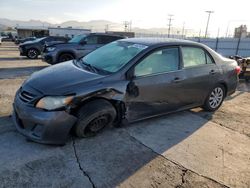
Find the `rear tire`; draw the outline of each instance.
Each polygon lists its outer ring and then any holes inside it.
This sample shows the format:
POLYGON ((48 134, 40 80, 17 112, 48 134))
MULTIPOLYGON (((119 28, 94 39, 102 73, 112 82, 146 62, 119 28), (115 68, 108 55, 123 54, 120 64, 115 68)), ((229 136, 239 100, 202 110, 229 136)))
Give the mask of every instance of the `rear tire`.
POLYGON ((27 57, 30 59, 37 59, 39 54, 39 51, 36 49, 32 48, 33 49, 29 49, 27 52, 27 57))
POLYGON ((116 117, 116 111, 112 104, 107 101, 103 99, 99 99, 90 102, 86 104, 78 110, 77 114, 78 120, 74 127, 74 131, 77 136, 82 138, 95 136, 98 132, 102 131, 105 127, 112 125, 116 117))
POLYGON ((225 87, 223 85, 219 84, 215 86, 210 92, 203 106, 204 110, 212 112, 212 111, 216 111, 222 104, 224 100, 226 94, 225 89, 225 87))
POLYGON ((59 57, 59 62, 63 62, 68 61, 74 59, 74 56, 72 54, 68 53, 63 53, 65 54, 61 54, 59 57))

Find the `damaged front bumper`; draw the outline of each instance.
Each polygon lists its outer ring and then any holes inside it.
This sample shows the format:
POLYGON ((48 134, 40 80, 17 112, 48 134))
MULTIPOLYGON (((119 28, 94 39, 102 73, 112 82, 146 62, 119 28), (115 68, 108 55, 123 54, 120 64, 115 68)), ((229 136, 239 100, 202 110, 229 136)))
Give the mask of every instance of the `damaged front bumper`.
POLYGON ((29 106, 21 101, 18 97, 16 97, 13 106, 13 115, 12 117, 15 125, 18 131, 29 139, 36 142, 48 144, 65 144, 69 135, 70 131, 72 127, 75 123, 77 119, 75 116, 71 115, 65 111, 46 111, 29 106))

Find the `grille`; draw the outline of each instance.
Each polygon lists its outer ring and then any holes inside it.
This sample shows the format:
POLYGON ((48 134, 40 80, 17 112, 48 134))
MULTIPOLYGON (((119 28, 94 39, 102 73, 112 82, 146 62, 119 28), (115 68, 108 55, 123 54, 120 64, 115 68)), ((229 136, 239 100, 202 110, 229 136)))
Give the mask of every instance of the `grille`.
POLYGON ((32 101, 35 97, 36 96, 26 91, 21 91, 19 94, 19 96, 22 101, 27 103, 32 101))

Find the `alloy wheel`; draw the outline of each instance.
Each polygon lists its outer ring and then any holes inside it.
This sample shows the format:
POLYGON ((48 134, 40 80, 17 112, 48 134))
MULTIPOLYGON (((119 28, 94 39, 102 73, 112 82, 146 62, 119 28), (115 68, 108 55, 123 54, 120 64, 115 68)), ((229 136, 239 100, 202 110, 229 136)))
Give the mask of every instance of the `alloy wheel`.
POLYGON ((222 102, 223 101, 224 93, 222 89, 223 88, 217 87, 216 87, 212 92, 210 95, 209 99, 209 103, 210 107, 214 109, 218 107, 222 102))
POLYGON ((36 50, 32 49, 30 51, 29 49, 28 56, 33 59, 37 57, 38 54, 36 50))

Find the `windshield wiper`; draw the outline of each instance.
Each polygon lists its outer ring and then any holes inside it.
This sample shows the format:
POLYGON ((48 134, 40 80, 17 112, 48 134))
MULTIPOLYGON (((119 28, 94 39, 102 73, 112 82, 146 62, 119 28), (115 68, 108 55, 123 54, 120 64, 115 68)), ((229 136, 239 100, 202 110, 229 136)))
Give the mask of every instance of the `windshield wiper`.
POLYGON ((96 67, 90 64, 85 62, 85 60, 84 62, 82 58, 77 60, 77 61, 81 63, 83 65, 88 68, 88 70, 92 71, 91 72, 104 74, 105 75, 111 74, 112 73, 108 71, 100 68, 98 67, 96 67))
POLYGON ((99 71, 96 67, 92 66, 92 65, 85 62, 81 59, 79 61, 87 67, 91 72, 98 73, 99 71))

